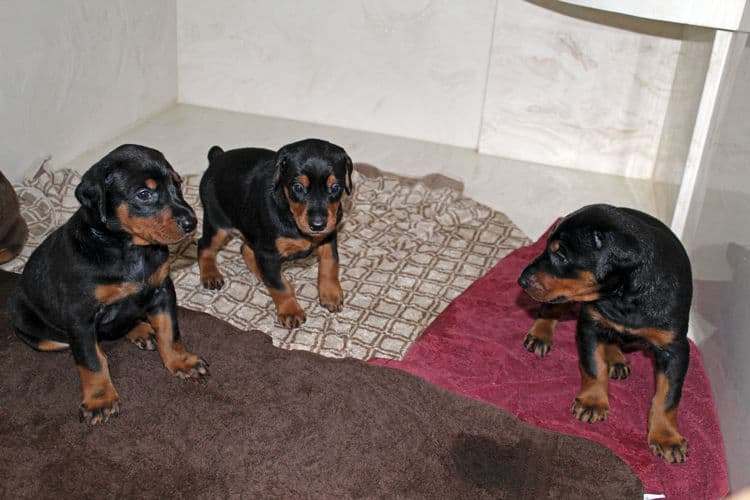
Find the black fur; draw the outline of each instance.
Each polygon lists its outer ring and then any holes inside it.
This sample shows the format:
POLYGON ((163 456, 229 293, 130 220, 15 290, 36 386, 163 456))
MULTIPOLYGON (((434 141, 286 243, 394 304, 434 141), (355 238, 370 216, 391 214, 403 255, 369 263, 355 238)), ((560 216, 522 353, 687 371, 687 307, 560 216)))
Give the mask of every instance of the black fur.
MULTIPOLYGON (((585 207, 565 217, 550 234, 545 251, 526 267, 517 282, 532 298, 544 302, 540 316, 525 341, 528 350, 546 354, 551 346, 551 337, 543 334, 545 328, 555 327, 550 321, 551 303, 581 302, 576 338, 582 372, 582 395, 586 384, 600 376, 597 369, 598 348, 611 344, 638 344, 653 352, 657 377, 662 374, 667 382, 663 407, 652 409, 661 415, 670 412, 676 413, 689 360, 688 327, 692 293, 692 279, 690 262, 684 247, 668 227, 650 215, 632 209, 600 204, 585 207)), ((684 461, 688 446, 669 446, 668 450, 660 448, 654 431, 650 431, 649 441, 655 453, 671 461, 684 461)), ((605 419, 608 406, 592 410, 580 395, 574 410, 579 419, 592 421, 605 419)), ((611 378, 625 378, 629 373, 629 366, 618 360, 607 360, 611 378)))
MULTIPOLYGON (((327 245, 325 256, 327 266, 338 266, 337 235, 336 227, 344 216, 341 201, 343 193, 351 194, 352 161, 341 147, 319 139, 307 139, 284 146, 277 152, 265 149, 248 148, 225 151, 214 145, 208 153, 209 166, 201 181, 200 194, 204 210, 203 233, 197 245, 203 284, 206 288, 217 289, 223 286, 223 278, 215 267, 215 255, 227 235, 239 231, 255 260, 248 264, 256 267, 259 277, 272 293, 277 306, 278 318, 287 327, 299 326, 306 318, 281 274, 281 264, 286 261, 305 257, 327 245), (279 300, 289 301, 289 307, 281 307, 279 300), (283 247, 283 241, 293 244, 283 247)), ((325 291, 321 290, 321 303, 331 311, 341 310, 341 297, 325 297, 325 291)), ((340 294, 337 273, 325 286, 340 294)))
MULTIPOLYGON (((62 350, 69 346, 77 367, 99 375, 105 368, 97 354, 98 342, 122 337, 150 315, 167 314, 172 318, 172 340, 179 343, 174 286, 168 274, 168 245, 190 237, 197 225, 194 212, 182 197, 179 177, 160 152, 139 145, 123 145, 108 154, 86 172, 76 190, 76 197, 82 205, 67 222, 50 234, 32 254, 9 300, 10 318, 18 336, 33 348, 43 350, 62 350), (152 231, 151 222, 162 216, 162 231, 152 231), (124 285, 122 293, 116 293, 120 284, 124 285), (58 343, 52 349, 49 340, 58 343)), ((119 407, 116 401, 103 401, 101 408, 83 401, 80 414, 90 423, 107 420, 109 414, 116 415, 119 407)))

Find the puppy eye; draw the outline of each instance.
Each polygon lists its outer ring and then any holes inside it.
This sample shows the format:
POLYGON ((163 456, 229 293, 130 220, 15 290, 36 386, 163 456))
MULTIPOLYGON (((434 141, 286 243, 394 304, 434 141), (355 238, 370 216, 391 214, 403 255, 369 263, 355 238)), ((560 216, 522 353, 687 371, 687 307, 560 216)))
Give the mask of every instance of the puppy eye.
POLYGON ((553 253, 559 259, 562 264, 567 264, 568 260, 564 253, 559 249, 553 253))
POLYGON ((301 183, 297 182, 295 183, 294 183, 292 187, 293 191, 299 194, 301 194, 305 192, 305 188, 301 183))
POLYGON ((136 198, 141 201, 150 201, 153 197, 153 192, 148 189, 140 189, 136 194, 136 198))
POLYGON ((333 195, 337 194, 341 189, 341 188, 340 184, 336 183, 335 183, 328 187, 328 192, 333 195))

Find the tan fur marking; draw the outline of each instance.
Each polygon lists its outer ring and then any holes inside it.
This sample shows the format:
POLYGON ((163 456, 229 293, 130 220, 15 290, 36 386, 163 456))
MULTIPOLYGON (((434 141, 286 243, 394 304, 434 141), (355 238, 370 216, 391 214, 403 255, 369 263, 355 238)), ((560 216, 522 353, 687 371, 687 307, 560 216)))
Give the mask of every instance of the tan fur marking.
POLYGON ((317 253, 319 257, 318 282, 319 299, 321 304, 330 311, 340 311, 343 301, 343 292, 340 284, 338 275, 339 271, 339 263, 334 257, 332 244, 328 243, 317 247, 317 253))
POLYGON ((304 311, 298 303, 293 290, 287 279, 282 274, 281 278, 284 285, 284 289, 280 290, 269 288, 268 291, 272 298, 277 309, 278 320, 288 328, 294 328, 299 326, 305 321, 306 317, 304 311))
POLYGON ((144 183, 146 186, 147 187, 152 190, 156 189, 157 185, 157 183, 154 179, 148 178, 150 179, 146 179, 144 183))
POLYGON ((637 336, 642 338, 651 344, 661 347, 670 344, 674 338, 674 334, 672 331, 654 328, 631 328, 611 321, 603 317, 598 311, 591 309, 589 313, 592 319, 605 326, 621 333, 637 336))
POLYGON ((8 249, 4 248, 3 248, 1 249, 0 250, 0 264, 2 264, 11 260, 16 256, 16 253, 8 249))
POLYGON ((55 341, 51 340, 40 340, 37 345, 37 349, 41 351, 59 351, 64 350, 69 348, 69 344, 55 341))
POLYGON ((310 249, 312 245, 310 241, 306 239, 277 238, 275 244, 278 251, 281 256, 287 256, 306 251, 310 249))
POLYGON ((584 370, 583 366, 579 362, 579 368, 581 376, 581 388, 574 405, 573 412, 579 420, 585 420, 591 422, 601 421, 605 420, 609 409, 608 394, 608 367, 605 358, 605 344, 599 344, 595 350, 595 360, 596 376, 592 377, 584 370))
MULTIPOLYGON (((108 409, 112 411, 116 411, 116 403, 118 399, 118 395, 111 381, 107 360, 97 343, 96 348, 96 354, 101 366, 101 370, 97 372, 93 372, 81 366, 77 366, 78 369, 82 393, 82 405, 89 411, 100 409, 108 409)), ((107 420, 108 416, 97 415, 90 423, 94 424, 107 420)))
POLYGON ((302 175, 298 178, 298 182, 299 182, 306 188, 308 188, 310 184, 310 180, 308 176, 304 175, 302 175))
POLYGON ((556 240, 549 243, 549 250, 552 252, 556 252, 560 249, 559 248, 560 245, 558 240, 556 240))
POLYGON ((295 220, 295 222, 299 230, 306 234, 309 232, 309 225, 307 219, 307 206, 303 203, 294 202, 291 198, 287 187, 285 185, 284 190, 285 195, 290 206, 290 210, 295 220))
POLYGON ((149 286, 154 287, 160 286, 169 275, 170 267, 169 261, 164 263, 149 277, 148 282, 149 286))
POLYGON ((174 244, 185 239, 188 235, 184 233, 173 216, 172 210, 167 208, 158 213, 155 217, 131 217, 128 213, 127 204, 123 203, 117 207, 116 212, 122 227, 133 236, 133 243, 137 245, 160 244, 174 244))
POLYGON ((337 181, 336 177, 334 175, 330 175, 327 179, 326 182, 326 186, 329 187, 336 183, 337 181))
POLYGON ((164 365, 171 373, 176 374, 182 373, 185 376, 196 378, 207 373, 204 365, 202 373, 196 372, 194 373, 190 372, 194 367, 197 371, 202 366, 203 362, 198 356, 187 351, 179 340, 175 341, 173 337, 172 317, 167 313, 159 313, 152 315, 148 315, 147 319, 154 331, 157 342, 157 349, 164 365))
POLYGON ((626 364, 627 361, 622 352, 620 347, 616 344, 606 344, 605 347, 604 358, 609 365, 618 364, 626 364))
POLYGON ((144 321, 141 321, 133 328, 128 332, 127 336, 130 341, 136 344, 148 345, 150 340, 150 336, 154 333, 152 326, 148 323, 144 321))
POLYGON ((557 300, 562 297, 569 302, 586 302, 595 301, 600 298, 598 291, 599 285, 595 277, 592 273, 584 271, 579 273, 578 278, 559 278, 546 273, 538 273, 534 275, 534 280, 526 291, 535 299, 543 302, 557 300))
POLYGON ((244 243, 241 247, 241 253, 244 260, 249 269, 253 272, 257 279, 261 282, 263 282, 263 278, 262 276, 253 251, 247 243, 244 243))
POLYGON ((677 427, 677 407, 666 410, 666 400, 669 389, 669 381, 665 374, 657 372, 656 377, 656 388, 648 418, 648 442, 655 455, 661 456, 670 462, 683 462, 687 454, 687 442, 679 433, 677 427))
POLYGON ((557 320, 540 318, 534 322, 529 334, 533 337, 542 341, 547 344, 552 344, 554 330, 558 322, 557 320))
POLYGON ((105 285, 98 285, 95 289, 95 296, 98 302, 105 305, 110 305, 124 298, 139 292, 143 288, 142 284, 131 282, 105 285))
POLYGON ((216 258, 219 251, 226 242, 229 236, 229 232, 223 229, 218 229, 216 233, 212 238, 209 246, 200 250, 199 257, 199 266, 201 283, 206 284, 212 282, 223 282, 223 276, 219 270, 216 258))
POLYGON ((536 353, 543 357, 549 353, 552 347, 554 330, 560 317, 570 308, 570 304, 564 303, 559 304, 545 304, 541 307, 536 320, 524 340, 524 346, 527 351, 536 353))

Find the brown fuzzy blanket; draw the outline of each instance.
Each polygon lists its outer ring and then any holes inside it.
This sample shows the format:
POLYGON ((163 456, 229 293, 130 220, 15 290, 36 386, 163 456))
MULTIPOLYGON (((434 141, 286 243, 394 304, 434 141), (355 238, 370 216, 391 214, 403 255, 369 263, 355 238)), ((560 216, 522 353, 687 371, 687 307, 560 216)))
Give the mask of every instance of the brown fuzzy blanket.
POLYGON ((42 353, 33 351, 15 337, 9 327, 4 303, 17 275, 0 271, 0 354, 5 370, 0 382, 0 492, 2 498, 114 497, 143 498, 225 498, 229 497, 324 498, 382 497, 437 498, 641 498, 642 486, 634 473, 613 452, 595 442, 529 426, 504 411, 444 390, 410 374, 357 361, 326 358, 313 353, 275 348, 264 333, 242 331, 206 314, 180 309, 179 316, 186 346, 210 361, 212 376, 205 384, 186 382, 168 374, 156 353, 140 351, 125 340, 102 344, 122 403, 122 414, 104 426, 89 428, 78 422, 79 383, 72 359, 68 353, 42 353))

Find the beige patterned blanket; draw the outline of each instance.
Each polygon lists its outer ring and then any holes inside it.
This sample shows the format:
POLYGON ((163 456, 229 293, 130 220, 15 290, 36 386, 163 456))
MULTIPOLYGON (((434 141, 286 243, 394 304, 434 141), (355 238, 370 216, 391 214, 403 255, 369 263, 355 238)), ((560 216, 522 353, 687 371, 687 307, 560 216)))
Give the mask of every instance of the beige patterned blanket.
MULTIPOLYGON (((195 240, 172 248, 174 259, 171 270, 180 306, 205 312, 225 320, 241 330, 259 329, 271 336, 275 345, 283 348, 308 350, 328 356, 367 359, 374 356, 400 360, 426 326, 463 290, 509 252, 529 242, 525 236, 505 215, 462 196, 462 184, 438 175, 409 179, 382 172, 368 165, 357 164, 353 175, 354 191, 345 206, 346 212, 339 231, 340 279, 345 296, 343 312, 332 314, 317 303, 317 265, 314 257, 286 264, 283 271, 296 290, 299 302, 307 313, 307 322, 300 328, 290 331, 275 324, 275 307, 265 288, 246 267, 239 251, 240 243, 236 237, 219 253, 218 262, 227 283, 221 291, 204 290, 200 285, 195 240)), ((20 272, 31 251, 55 228, 64 222, 80 206, 73 195, 81 175, 71 170, 53 170, 43 166, 35 176, 15 186, 21 201, 21 209, 29 227, 29 240, 21 255, 0 268, 20 272)), ((184 195, 202 221, 202 210, 198 196, 198 176, 189 176, 184 184, 184 195)))

